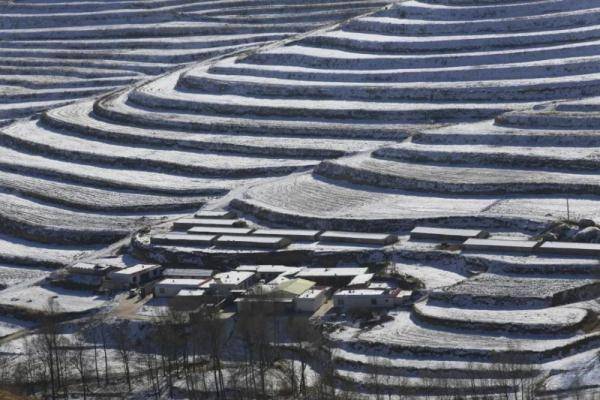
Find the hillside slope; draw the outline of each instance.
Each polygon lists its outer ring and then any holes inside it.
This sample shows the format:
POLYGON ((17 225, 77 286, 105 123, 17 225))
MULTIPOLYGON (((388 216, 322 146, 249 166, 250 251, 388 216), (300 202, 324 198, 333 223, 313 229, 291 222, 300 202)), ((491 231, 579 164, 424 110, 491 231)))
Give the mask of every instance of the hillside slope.
POLYGON ((30 115, 56 105, 106 92, 164 72, 180 64, 195 62, 279 40, 366 12, 384 4, 381 0, 360 0, 349 2, 335 0, 299 2, 295 1, 231 0, 207 1, 171 0, 100 1, 94 0, 72 1, 68 0, 52 1, 17 0, 0 4, 0 125, 8 119, 30 115))

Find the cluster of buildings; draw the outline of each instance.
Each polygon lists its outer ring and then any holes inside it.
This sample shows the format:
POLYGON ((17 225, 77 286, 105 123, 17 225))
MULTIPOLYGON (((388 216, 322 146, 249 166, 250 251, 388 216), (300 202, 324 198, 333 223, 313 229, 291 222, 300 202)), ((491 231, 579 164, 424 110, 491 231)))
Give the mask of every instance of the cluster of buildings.
POLYGON ((217 305, 232 303, 238 311, 255 310, 259 307, 269 313, 314 313, 325 305, 345 311, 356 309, 388 308, 407 303, 412 292, 400 290, 397 283, 390 279, 379 278, 363 267, 314 268, 276 265, 242 265, 231 271, 220 272, 204 269, 187 269, 165 268, 155 264, 138 264, 121 268, 114 265, 83 263, 78 263, 69 268, 69 279, 73 282, 78 282, 116 290, 141 290, 143 296, 152 292, 155 298, 169 299, 169 306, 184 310, 191 310, 202 305, 217 305))
POLYGON ((199 211, 191 218, 185 218, 174 221, 171 232, 153 234, 150 239, 152 245, 172 247, 185 247, 206 248, 210 247, 234 249, 244 249, 248 248, 278 250, 284 249, 293 244, 308 244, 315 243, 333 245, 372 246, 385 246, 395 244, 398 240, 397 234, 381 233, 288 229, 254 228, 249 226, 245 220, 237 218, 235 214, 229 211, 199 211))
POLYGON ((378 279, 374 273, 368 273, 367 268, 354 267, 348 268, 309 268, 275 265, 243 265, 231 271, 217 273, 211 276, 199 276, 192 278, 185 276, 176 277, 172 270, 165 270, 162 280, 158 281, 154 287, 154 296, 172 298, 174 306, 188 306, 193 302, 189 296, 196 296, 195 303, 214 304, 219 301, 232 301, 238 312, 257 310, 272 313, 288 313, 293 312, 314 313, 331 300, 329 305, 345 311, 356 309, 389 308, 404 304, 409 300, 411 292, 400 290, 392 280, 378 279))
POLYGON ((465 251, 505 253, 536 254, 544 256, 552 255, 567 256, 579 256, 584 257, 591 256, 596 257, 600 256, 600 243, 577 242, 573 241, 547 240, 543 237, 536 240, 532 239, 496 238, 490 238, 489 232, 483 230, 473 229, 461 229, 426 227, 416 227, 411 231, 410 238, 413 240, 421 240, 438 241, 459 243, 461 249, 465 251))
MULTIPOLYGON (((101 290, 133 290, 143 296, 151 293, 157 298, 169 299, 169 306, 185 310, 197 308, 202 305, 232 305, 239 311, 261 308, 269 313, 287 313, 291 312, 314 313, 325 305, 343 311, 366 309, 390 308, 410 303, 412 291, 400 289, 399 282, 369 272, 367 268, 355 267, 314 268, 278 265, 242 265, 233 270, 223 272, 204 269, 189 269, 165 268, 157 264, 124 263, 118 258, 95 263, 80 262, 69 267, 67 279, 71 284, 101 290)), ((556 242, 542 242, 530 240, 506 240, 489 237, 489 232, 480 230, 416 227, 411 232, 410 239, 415 240, 428 240, 461 243, 462 250, 526 251, 535 248, 541 250, 548 246, 548 251, 567 253, 576 251, 580 254, 600 253, 600 244, 556 242)))

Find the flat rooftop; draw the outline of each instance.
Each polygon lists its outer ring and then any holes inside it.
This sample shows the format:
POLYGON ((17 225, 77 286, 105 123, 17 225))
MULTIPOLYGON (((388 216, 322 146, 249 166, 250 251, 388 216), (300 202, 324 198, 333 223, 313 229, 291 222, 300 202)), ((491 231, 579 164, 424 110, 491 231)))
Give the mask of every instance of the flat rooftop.
POLYGON ((164 234, 156 234, 151 236, 151 243, 156 245, 173 246, 187 246, 204 245, 208 245, 212 244, 217 237, 216 235, 186 234, 188 233, 168 233, 164 234))
POLYGON ((189 228, 197 226, 204 226, 227 227, 243 227, 247 224, 244 221, 236 219, 200 218, 184 218, 179 220, 174 221, 173 226, 176 228, 189 228))
POLYGON ((226 235, 246 235, 252 233, 255 229, 240 227, 241 228, 231 227, 226 227, 204 226, 196 226, 187 230, 188 234, 206 234, 219 235, 217 234, 226 235))
POLYGON ((214 275, 214 280, 221 284, 228 285, 234 285, 244 281, 250 278, 256 274, 254 272, 246 271, 228 271, 230 272, 225 272, 214 275))
POLYGON ((596 243, 563 242, 557 241, 549 241, 543 243, 538 249, 539 252, 554 253, 559 253, 577 255, 600 255, 600 244, 596 243))
POLYGON ((472 249, 477 250, 488 250, 511 251, 531 251, 538 246, 539 242, 536 241, 520 240, 485 239, 481 239, 471 238, 464 242, 464 247, 468 250, 472 249))
POLYGON ((113 272, 113 274, 124 275, 131 275, 145 272, 150 271, 161 268, 161 266, 157 264, 139 264, 134 266, 127 268, 122 269, 118 271, 113 272))
POLYGON ((362 274, 355 276, 352 280, 348 285, 348 286, 352 286, 365 285, 371 281, 373 279, 374 275, 373 273, 365 273, 367 274, 362 274))
POLYGON ((194 215, 195 218, 216 219, 228 219, 235 218, 236 216, 234 212, 230 211, 204 211, 203 210, 196 212, 194 215))
POLYGON ((357 243, 384 245, 392 244, 398 241, 398 237, 392 234, 380 233, 350 232, 344 231, 326 231, 320 235, 319 240, 325 242, 357 243))
POLYGON ((157 285, 164 286, 199 286, 207 280, 205 279, 179 279, 167 278, 169 279, 164 279, 157 283, 157 285))
POLYGON ((182 289, 175 295, 178 297, 197 297, 205 295, 206 291, 203 289, 182 289))
POLYGON ((236 271, 247 271, 261 273, 275 273, 279 274, 286 273, 292 273, 297 272, 303 269, 302 267, 298 267, 279 265, 241 265, 236 268, 236 271))
POLYGON ((291 243, 288 239, 281 237, 269 237, 233 235, 224 235, 217 238, 214 242, 216 246, 239 247, 253 247, 264 248, 279 249, 287 246, 291 243))
POLYGON ((110 265, 98 264, 83 262, 78 262, 68 267, 68 270, 72 272, 90 273, 95 272, 102 272, 112 267, 110 265))
POLYGON ((264 236, 279 236, 297 240, 312 241, 317 241, 321 231, 315 230, 301 230, 279 229, 258 229, 252 233, 253 235, 264 236))
POLYGON ((338 291, 333 295, 338 296, 382 296, 386 294, 386 290, 378 289, 343 289, 338 291))
POLYGON ((368 269, 366 268, 344 267, 338 268, 308 268, 304 269, 296 274, 297 277, 306 277, 310 276, 317 277, 315 276, 324 277, 352 277, 360 275, 367 273, 368 269))
POLYGON ((199 278, 197 277, 206 278, 211 277, 214 271, 206 269, 199 269, 191 268, 187 269, 183 268, 168 268, 163 271, 163 276, 168 277, 175 276, 179 276, 187 278, 199 278))
POLYGON ((410 233, 410 237, 417 239, 445 239, 464 240, 470 238, 484 238, 490 235, 485 230, 467 229, 437 228, 435 227, 415 227, 410 233))

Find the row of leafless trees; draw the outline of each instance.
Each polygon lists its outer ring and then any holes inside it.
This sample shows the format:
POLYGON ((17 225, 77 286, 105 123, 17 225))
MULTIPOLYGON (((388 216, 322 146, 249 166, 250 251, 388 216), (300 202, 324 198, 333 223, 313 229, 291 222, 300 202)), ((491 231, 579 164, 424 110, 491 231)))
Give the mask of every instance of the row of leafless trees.
MULTIPOLYGON (((190 399, 249 400, 263 399, 316 400, 359 399, 357 392, 366 392, 375 400, 409 399, 415 395, 403 374, 397 368, 381 359, 368 360, 364 369, 368 378, 360 383, 340 377, 331 345, 321 330, 302 317, 281 317, 269 309, 268 303, 258 302, 233 318, 226 318, 216 308, 206 307, 192 315, 169 311, 152 321, 108 321, 95 317, 71 324, 61 323, 52 304, 48 307, 47 316, 36 331, 24 341, 23 353, 20 357, 0 356, 0 386, 28 394, 53 399, 65 398, 75 393, 85 399, 109 392, 115 396, 127 397, 130 393, 144 391, 147 397, 163 398, 182 395, 190 399)), ((461 398, 482 399, 493 398, 484 391, 498 382, 506 382, 503 390, 496 390, 493 397, 508 400, 534 400, 538 371, 505 361, 496 363, 493 370, 483 371, 480 366, 473 366, 471 375, 463 373, 463 379, 450 380, 445 377, 423 377, 421 387, 430 387, 432 391, 419 393, 420 397, 453 400, 461 398)))
POLYGON ((67 398, 72 388, 87 398, 92 387, 108 386, 114 378, 110 354, 110 347, 119 340, 120 332, 92 319, 82 326, 66 335, 65 324, 61 323, 60 314, 54 303, 50 302, 38 329, 23 339, 21 356, 0 355, 0 388, 4 387, 31 395, 43 395, 52 399, 67 398))
POLYGON ((528 365, 522 365, 511 363, 480 365, 470 364, 460 370, 444 372, 440 371, 437 376, 431 372, 424 376, 418 377, 419 385, 415 387, 410 384, 407 376, 393 373, 395 368, 389 360, 383 360, 379 358, 370 358, 367 364, 367 378, 365 383, 375 400, 409 399, 418 396, 425 399, 434 398, 438 400, 455 400, 463 398, 467 399, 488 400, 498 399, 507 400, 532 400, 536 398, 536 390, 540 382, 540 372, 528 365))
POLYGON ((108 321, 99 316, 72 323, 61 323, 58 310, 50 302, 46 315, 39 328, 23 340, 23 350, 20 356, 0 356, 0 385, 30 395, 37 395, 52 399, 66 398, 75 393, 86 399, 109 389, 113 394, 125 396, 133 391, 143 390, 156 398, 181 392, 191 399, 230 399, 234 400, 279 398, 302 399, 326 399, 323 382, 315 382, 308 374, 308 365, 320 352, 316 351, 320 335, 305 318, 280 318, 260 304, 235 318, 225 318, 216 308, 206 307, 191 315, 169 311, 151 321, 108 321))

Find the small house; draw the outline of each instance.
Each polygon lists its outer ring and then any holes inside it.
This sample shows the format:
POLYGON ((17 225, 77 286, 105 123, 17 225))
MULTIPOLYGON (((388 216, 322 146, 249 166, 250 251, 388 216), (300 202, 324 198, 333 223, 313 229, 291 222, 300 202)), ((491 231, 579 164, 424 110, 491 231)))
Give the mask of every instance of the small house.
POLYGON ((170 299, 170 307, 178 311, 189 312, 196 312, 200 307, 207 306, 213 306, 218 303, 218 299, 211 295, 208 290, 200 288, 198 289, 181 289, 176 295, 170 299))
POLYGON ((363 274, 357 275, 349 282, 348 287, 357 288, 365 288, 369 286, 372 281, 374 277, 374 273, 365 273, 367 274, 363 274))
POLYGON ((116 286, 123 288, 127 288, 140 286, 153 280, 158 279, 161 275, 161 266, 154 264, 138 264, 131 267, 109 273, 109 277, 116 286))
POLYGON ((157 283, 154 287, 154 297, 165 297, 169 298, 174 297, 182 290, 199 290, 201 286, 207 279, 177 279, 167 278, 169 279, 164 279, 157 283))
POLYGON ((313 313, 319 309, 326 301, 330 288, 328 287, 314 287, 299 295, 295 300, 295 307, 298 312, 302 312, 313 313))
POLYGON ((176 268, 168 268, 163 271, 162 278, 181 279, 206 279, 210 278, 213 274, 214 270, 191 268, 180 269, 176 268))
POLYGON ((235 300, 236 305, 239 312, 249 311, 250 312, 259 310, 269 314, 277 314, 294 311, 295 305, 295 300, 300 296, 314 287, 315 283, 307 280, 295 278, 287 280, 278 285, 263 284, 259 284, 252 288, 246 295, 235 300))
POLYGON ((356 277, 367 273, 368 269, 359 267, 339 267, 337 268, 307 268, 300 271, 295 275, 297 278, 301 278, 313 281, 317 284, 323 286, 342 287, 347 285, 356 277))
POLYGON ((339 290, 333 294, 333 298, 334 306, 343 310, 364 309, 390 308, 402 304, 410 296, 411 292, 398 289, 391 290, 381 289, 348 289, 339 290))
POLYGON ((213 278, 214 280, 214 289, 217 295, 227 297, 234 290, 238 291, 241 290, 246 290, 256 283, 256 273, 249 271, 230 271, 216 274, 213 278))
POLYGON ((77 262, 67 268, 68 275, 67 276, 67 281, 74 284, 91 287, 97 287, 101 286, 105 278, 109 272, 117 270, 118 269, 109 265, 81 262, 77 262))
POLYGON ((270 281, 280 276, 292 276, 299 272, 303 268, 299 267, 296 267, 280 265, 243 265, 236 268, 236 271, 244 271, 255 272, 257 276, 257 279, 261 280, 270 281))

